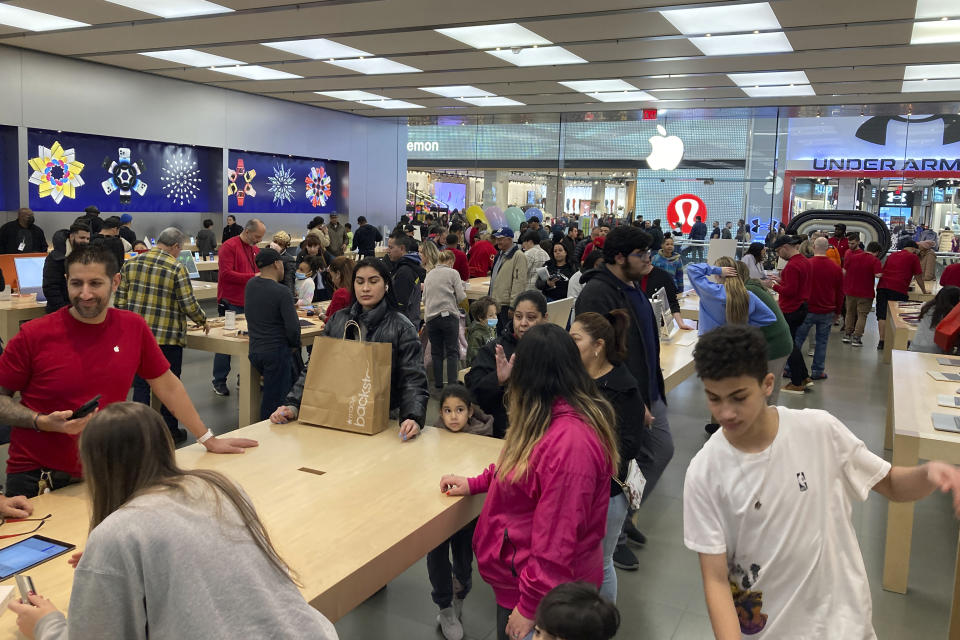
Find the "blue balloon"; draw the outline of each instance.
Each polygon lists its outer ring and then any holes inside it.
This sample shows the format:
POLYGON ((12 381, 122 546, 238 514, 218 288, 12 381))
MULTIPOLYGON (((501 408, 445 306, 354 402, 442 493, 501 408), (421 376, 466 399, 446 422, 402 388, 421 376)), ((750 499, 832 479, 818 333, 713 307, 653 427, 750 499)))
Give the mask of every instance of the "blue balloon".
POLYGON ((532 207, 527 209, 524 213, 526 219, 529 220, 530 218, 536 216, 542 223, 544 217, 543 213, 540 209, 535 207, 532 207))

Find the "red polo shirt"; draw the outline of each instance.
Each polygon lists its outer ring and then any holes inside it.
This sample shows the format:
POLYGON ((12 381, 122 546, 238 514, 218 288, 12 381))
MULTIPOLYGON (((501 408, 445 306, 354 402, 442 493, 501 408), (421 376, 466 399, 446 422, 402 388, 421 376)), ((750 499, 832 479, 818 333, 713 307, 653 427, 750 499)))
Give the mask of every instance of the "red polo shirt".
POLYGON ((493 260, 497 252, 496 248, 488 241, 480 240, 473 244, 471 248, 468 260, 469 266, 469 273, 471 277, 483 277, 490 274, 493 260))
POLYGON ((846 296, 872 299, 874 295, 875 275, 882 272, 884 266, 873 254, 857 250, 848 253, 844 261, 845 272, 844 277, 843 291, 846 296))
POLYGON ((218 251, 218 262, 219 270, 217 296, 218 302, 226 301, 236 306, 242 307, 244 303, 245 288, 248 280, 259 273, 259 269, 255 266, 255 257, 259 251, 258 247, 244 243, 239 235, 229 239, 221 245, 218 251))
POLYGON ((462 281, 467 282, 470 278, 470 274, 467 257, 465 253, 459 249, 453 246, 448 246, 443 250, 451 251, 455 257, 455 261, 453 267, 460 275, 462 281))
POLYGON ((810 298, 811 282, 811 273, 808 259, 799 253, 788 260, 781 273, 781 282, 773 287, 779 295, 779 305, 783 313, 791 313, 796 311, 810 298))
POLYGON ((810 289, 810 296, 808 302, 808 312, 819 314, 838 313, 842 310, 844 296, 843 289, 843 274, 841 268, 832 260, 825 256, 814 256, 808 260, 810 270, 811 282, 815 283, 810 289))
POLYGON ((849 249, 849 241, 846 237, 838 238, 834 236, 828 237, 828 243, 835 248, 836 248, 842 261, 849 249))
POLYGON ((907 250, 900 250, 887 256, 880 279, 877 285, 878 288, 884 288, 904 294, 908 293, 910 282, 913 277, 922 273, 922 267, 918 256, 907 250))

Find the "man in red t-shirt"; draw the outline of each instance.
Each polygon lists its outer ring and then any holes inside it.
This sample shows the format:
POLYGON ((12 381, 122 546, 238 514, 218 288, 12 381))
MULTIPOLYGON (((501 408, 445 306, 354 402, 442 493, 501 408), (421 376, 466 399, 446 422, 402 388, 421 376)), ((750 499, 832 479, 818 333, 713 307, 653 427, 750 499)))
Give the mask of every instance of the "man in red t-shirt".
POLYGON ((799 345, 803 345, 811 328, 816 327, 814 357, 811 369, 811 380, 826 379, 825 360, 829 337, 834 321, 839 319, 844 300, 843 287, 843 274, 841 268, 830 258, 826 254, 830 245, 825 237, 819 237, 813 243, 814 255, 808 261, 811 281, 817 286, 811 286, 808 302, 808 314, 797 331, 795 342, 799 345))
POLYGON ((778 303, 791 332, 791 336, 794 340, 794 347, 788 359, 784 374, 790 376, 790 383, 781 388, 785 393, 802 394, 812 382, 801 352, 796 343, 797 332, 807 316, 811 285, 810 266, 807 259, 799 251, 798 246, 801 242, 801 238, 787 235, 777 239, 773 246, 779 257, 787 262, 780 275, 778 284, 774 284, 774 289, 779 295, 778 303))
POLYGON ((446 245, 445 250, 450 251, 454 254, 455 259, 453 267, 459 273, 461 280, 465 282, 470 279, 470 273, 466 254, 457 247, 459 239, 456 234, 450 233, 445 236, 446 245))
POLYGON ((489 240, 489 232, 483 231, 476 237, 478 238, 471 246, 468 258, 469 274, 473 278, 489 276, 494 258, 497 254, 497 250, 489 240))
POLYGON ((0 357, 0 422, 12 425, 7 472, 6 495, 37 496, 44 488, 57 489, 80 478, 82 472, 76 443, 90 416, 71 420, 72 411, 100 394, 99 407, 125 401, 135 374, 147 380, 153 393, 210 452, 237 453, 258 443, 245 439, 218 439, 205 427, 179 379, 173 373, 144 319, 135 313, 110 307, 110 298, 121 280, 114 255, 98 245, 76 248, 66 259, 69 306, 23 325, 0 357), (21 392, 20 402, 13 400, 14 392, 21 392))
POLYGON ((922 276, 922 266, 918 256, 919 250, 918 244, 914 240, 908 239, 901 243, 902 249, 887 256, 876 291, 876 309, 879 331, 878 350, 883 350, 885 333, 886 319, 889 301, 907 301, 911 278, 915 280, 921 292, 926 293, 925 285, 922 276))
POLYGON ((941 286, 956 286, 960 287, 960 263, 955 263, 947 266, 943 271, 939 282, 941 286))
POLYGON ((875 276, 882 272, 883 266, 878 257, 882 249, 878 242, 869 242, 866 252, 854 247, 846 254, 844 261, 844 274, 843 291, 846 297, 846 319, 842 341, 856 347, 862 347, 862 339, 867 318, 873 305, 875 276))
POLYGON ((846 225, 842 223, 834 224, 834 235, 828 239, 830 246, 834 247, 837 251, 841 260, 842 261, 850 247, 848 237, 846 233, 846 225))
MULTIPOLYGON (((253 218, 248 221, 240 234, 225 241, 218 250, 218 266, 219 270, 217 295, 219 316, 224 316, 226 311, 234 311, 239 314, 244 314, 244 293, 247 282, 260 272, 255 263, 255 258, 259 250, 258 243, 262 240, 265 233, 265 226, 259 219, 253 218)), ((213 388, 216 394, 222 396, 230 395, 226 382, 230 370, 231 356, 219 353, 214 355, 213 372, 213 388)))

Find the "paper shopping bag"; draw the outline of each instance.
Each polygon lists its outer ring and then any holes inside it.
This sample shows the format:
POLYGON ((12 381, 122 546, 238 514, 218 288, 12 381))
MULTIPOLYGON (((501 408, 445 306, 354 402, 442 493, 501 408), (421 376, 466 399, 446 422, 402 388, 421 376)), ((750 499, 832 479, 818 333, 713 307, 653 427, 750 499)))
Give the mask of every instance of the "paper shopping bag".
MULTIPOLYGON (((939 322, 935 330, 934 340, 936 345, 942 349, 944 353, 952 353, 954 348, 960 338, 960 305, 957 305, 939 322)), ((927 322, 927 318, 923 318, 920 322, 927 322)))
MULTIPOLYGON (((392 361, 392 348, 390 344, 328 337, 316 337, 306 376, 299 416, 299 422, 370 435, 376 434, 388 428, 392 361)), ((357 323, 350 323, 359 332, 357 323)))

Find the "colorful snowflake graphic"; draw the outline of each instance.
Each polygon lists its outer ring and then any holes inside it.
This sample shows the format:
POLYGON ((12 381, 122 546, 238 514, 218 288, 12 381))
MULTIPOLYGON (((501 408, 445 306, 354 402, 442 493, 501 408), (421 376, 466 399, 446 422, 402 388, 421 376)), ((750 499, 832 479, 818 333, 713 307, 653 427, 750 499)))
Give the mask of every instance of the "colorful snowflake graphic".
POLYGON ((174 205, 182 206, 190 203, 198 197, 202 180, 199 176, 197 162, 179 152, 176 156, 168 158, 161 170, 161 183, 164 194, 174 205))
POLYGON ((305 179, 306 186, 306 196, 313 207, 324 207, 331 196, 331 180, 329 175, 327 175, 324 167, 312 167, 309 174, 305 179))
POLYGON ((274 204, 282 205, 286 202, 292 202, 295 194, 295 186, 296 178, 294 177, 292 169, 285 169, 282 163, 278 166, 274 165, 274 175, 266 178, 270 186, 267 190, 273 194, 273 200, 274 204))
POLYGON ((64 150, 57 140, 50 148, 38 146, 38 157, 30 159, 29 164, 34 171, 28 182, 39 186, 39 197, 50 196, 58 205, 65 196, 72 199, 76 198, 76 188, 84 185, 84 180, 79 176, 85 165, 75 160, 75 149, 64 150))
POLYGON ((245 196, 255 197, 256 192, 252 184, 252 182, 256 175, 256 169, 245 170, 243 158, 238 158, 236 169, 228 169, 228 176, 229 183, 228 188, 228 196, 235 195, 236 197, 238 206, 243 206, 244 202, 245 196), (237 184, 241 179, 244 183, 242 188, 237 184))
POLYGON ((119 203, 128 205, 131 201, 131 193, 136 192, 139 196, 144 196, 149 185, 140 178, 145 168, 142 160, 132 161, 131 156, 131 148, 119 147, 117 160, 113 160, 109 157, 105 158, 102 164, 110 176, 100 184, 107 196, 116 191, 119 191, 119 203))

